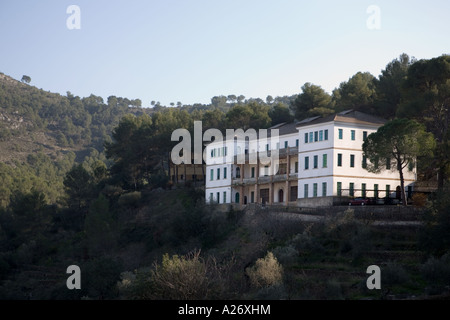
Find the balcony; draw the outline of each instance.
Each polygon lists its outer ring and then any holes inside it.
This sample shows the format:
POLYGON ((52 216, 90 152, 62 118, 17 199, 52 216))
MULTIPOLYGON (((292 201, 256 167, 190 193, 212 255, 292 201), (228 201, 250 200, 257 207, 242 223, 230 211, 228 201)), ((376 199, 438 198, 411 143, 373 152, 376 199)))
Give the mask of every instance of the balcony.
POLYGON ((256 182, 256 178, 244 178, 243 181, 244 184, 255 184, 256 182))
POLYGON ((260 184, 269 183, 271 182, 272 178, 271 176, 260 176, 258 179, 258 183, 260 184))
POLYGON ((278 174, 274 176, 273 175, 273 180, 272 180, 273 182, 286 181, 287 179, 287 175, 285 174, 278 174))

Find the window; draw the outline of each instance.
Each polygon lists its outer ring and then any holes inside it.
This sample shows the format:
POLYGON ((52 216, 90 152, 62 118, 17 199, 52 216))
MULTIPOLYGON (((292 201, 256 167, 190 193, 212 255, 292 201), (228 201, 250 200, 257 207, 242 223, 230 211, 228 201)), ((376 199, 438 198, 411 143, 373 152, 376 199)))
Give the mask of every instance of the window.
POLYGON ((391 159, 390 158, 386 158, 386 169, 389 170, 391 169, 391 159))
POLYGON ((328 139, 328 129, 324 130, 324 140, 327 141, 328 139))
POLYGON ((367 157, 363 155, 362 162, 362 168, 365 168, 363 169, 367 168, 367 157))
POLYGON ((212 168, 210 171, 210 181, 213 181, 214 171, 212 168))
POLYGON ((365 141, 367 139, 368 133, 367 131, 363 131, 363 140, 365 141))
POLYGON ((337 182, 337 195, 340 196, 342 195, 342 182, 337 182))
POLYGON ((314 169, 318 168, 318 157, 316 154, 313 159, 314 167, 314 169))
POLYGON ((217 195, 217 202, 220 203, 220 194, 218 191, 216 195, 217 195))
POLYGON ((313 141, 313 137, 314 133, 312 132, 310 132, 309 135, 309 143, 312 143, 313 141))
POLYGON ((355 130, 351 130, 351 140, 355 140, 355 130))
POLYGON ((386 185, 386 197, 389 197, 390 195, 390 185, 386 185))
POLYGON ((374 197, 377 198, 378 198, 378 192, 379 186, 378 184, 374 184, 374 197))
POLYGON ((308 188, 309 188, 308 184, 304 184, 304 198, 308 198, 308 188))
POLYGON ((226 197, 227 193, 225 190, 223 193, 223 203, 226 203, 226 197))
POLYGON ((214 153, 214 157, 216 157, 216 149, 213 149, 214 153))
POLYGON ((350 157, 350 167, 354 167, 355 163, 355 155, 351 154, 350 157))
POLYGON ((296 139, 296 147, 300 146, 299 145, 299 139, 296 139))
POLYGON ((342 154, 339 153, 337 156, 338 156, 337 159, 337 166, 340 167, 342 166, 342 154))
POLYGON ((354 183, 349 183, 349 196, 354 196, 354 183))
POLYGON ((220 178, 220 168, 218 168, 217 171, 217 180, 221 179, 220 178))
POLYGON ((361 187, 362 191, 362 197, 365 198, 366 196, 366 183, 362 183, 361 187))
POLYGON ((213 193, 210 193, 209 202, 212 203, 213 201, 213 193))
POLYGON ((252 167, 251 170, 251 177, 254 178, 255 176, 255 167, 252 167))
POLYGON ((309 158, 307 155, 305 158, 304 169, 307 170, 309 169, 309 158))
POLYGON ((323 141, 323 130, 320 130, 319 133, 319 141, 323 141))
POLYGON ((264 168, 264 176, 268 176, 269 174, 269 166, 266 165, 264 168))
POLYGON ((240 178, 240 167, 237 167, 236 170, 236 178, 240 178))
POLYGON ((411 160, 408 164, 408 169, 410 172, 414 170, 414 164, 411 160))
POLYGON ((327 154, 323 154, 322 165, 323 168, 326 168, 327 166, 327 154))
POLYGON ((215 157, 214 156, 214 149, 211 149, 211 158, 215 157))
POLYGON ((314 141, 317 142, 318 140, 318 131, 315 131, 314 134, 314 141))
POLYGON ((266 144, 266 151, 269 151, 269 144, 266 144))
POLYGON ((224 147, 224 156, 227 156, 227 147, 224 147))
POLYGON ((255 195, 254 191, 251 191, 251 203, 254 203, 254 195, 255 195))
POLYGON ((327 194, 327 184, 328 183, 324 182, 322 184, 322 195, 324 198, 327 194))
POLYGON ((343 129, 338 129, 338 137, 339 139, 343 139, 343 129))
POLYGON ((285 141, 284 144, 284 148, 288 148, 288 141, 285 141))
POLYGON ((294 169, 296 174, 297 172, 298 174, 298 162, 295 162, 294 169))
POLYGON ((227 169, 228 168, 224 167, 224 179, 228 178, 227 177, 227 169))
POLYGON ((313 185, 313 197, 317 197, 318 195, 317 190, 318 192, 317 188, 318 190, 318 185, 319 184, 315 183, 313 185))
POLYGON ((305 141, 303 142, 308 143, 308 133, 305 133, 304 135, 304 139, 305 141))

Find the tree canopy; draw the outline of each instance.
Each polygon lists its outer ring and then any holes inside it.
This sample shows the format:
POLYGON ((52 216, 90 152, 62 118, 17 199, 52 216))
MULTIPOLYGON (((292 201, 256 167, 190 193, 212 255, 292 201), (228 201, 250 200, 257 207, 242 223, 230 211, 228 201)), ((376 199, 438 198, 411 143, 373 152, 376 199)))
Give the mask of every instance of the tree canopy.
POLYGON ((373 172, 379 172, 383 169, 396 168, 398 171, 401 184, 402 198, 403 205, 407 204, 406 200, 403 170, 407 167, 415 164, 418 157, 425 156, 429 156, 434 148, 435 143, 432 134, 425 131, 424 126, 413 120, 403 119, 396 119, 386 123, 375 132, 369 135, 363 144, 363 152, 366 157, 371 162, 367 164, 366 170, 373 172))

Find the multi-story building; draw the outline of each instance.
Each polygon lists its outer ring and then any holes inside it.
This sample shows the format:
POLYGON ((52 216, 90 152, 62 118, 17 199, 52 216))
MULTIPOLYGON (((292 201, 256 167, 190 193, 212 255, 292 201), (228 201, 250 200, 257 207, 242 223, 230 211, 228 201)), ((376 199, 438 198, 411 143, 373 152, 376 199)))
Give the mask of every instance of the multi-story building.
MULTIPOLYGON (((350 110, 324 117, 313 117, 294 123, 283 123, 270 128, 278 130, 278 138, 276 143, 270 143, 269 139, 258 139, 258 152, 262 149, 277 151, 277 159, 269 164, 262 164, 259 158, 254 162, 248 161, 255 150, 245 143, 245 163, 238 163, 236 156, 230 156, 228 151, 233 150, 236 154, 241 152, 234 141, 211 143, 207 148, 205 196, 207 202, 246 204, 251 203, 275 204, 305 206, 327 206, 344 202, 353 197, 368 197, 379 198, 400 196, 400 184, 398 172, 393 168, 376 173, 372 173, 366 170, 368 160, 363 156, 362 147, 365 138, 384 124, 385 120, 353 110, 350 110)), ((412 186, 416 178, 415 167, 410 167, 404 177, 409 196, 412 191, 412 186)))

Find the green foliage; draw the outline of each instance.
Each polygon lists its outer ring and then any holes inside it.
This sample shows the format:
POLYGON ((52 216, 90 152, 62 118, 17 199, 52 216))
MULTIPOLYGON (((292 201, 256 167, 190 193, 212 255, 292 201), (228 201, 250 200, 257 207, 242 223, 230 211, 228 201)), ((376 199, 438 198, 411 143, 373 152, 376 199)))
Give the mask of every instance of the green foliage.
POLYGON ((92 178, 88 171, 84 168, 82 164, 74 165, 71 170, 67 173, 64 179, 64 186, 66 190, 68 197, 67 202, 69 206, 74 208, 81 209, 87 207, 90 200, 92 196, 93 185, 92 184, 92 178))
POLYGON ((450 286, 450 254, 447 253, 439 258, 431 257, 421 266, 421 272, 433 291, 443 292, 444 288, 450 286))
POLYGON ((403 95, 402 88, 407 77, 408 70, 411 65, 417 61, 414 57, 410 58, 407 54, 403 53, 398 58, 391 61, 381 73, 378 79, 375 79, 376 95, 376 99, 374 102, 376 106, 375 115, 389 119, 391 119, 395 117, 397 109, 403 99, 403 95))
POLYGON ((419 240, 419 244, 422 249, 439 256, 450 250, 450 197, 449 186, 438 192, 431 204, 425 212, 424 217, 425 227, 422 231, 419 240))
POLYGON ((118 200, 118 204, 125 207, 134 207, 138 206, 139 203, 142 197, 142 196, 141 192, 137 191, 132 191, 134 192, 125 193, 121 195, 120 196, 118 200))
POLYGON ((392 163, 392 167, 398 170, 401 183, 402 195, 402 202, 406 206, 405 188, 404 183, 403 171, 409 164, 414 164, 417 158, 430 156, 435 146, 435 142, 431 133, 425 131, 424 126, 414 120, 402 119, 394 119, 381 126, 376 132, 369 135, 363 144, 363 150, 364 154, 370 162, 365 169, 372 172, 379 172, 387 167, 387 163, 392 163), (382 161, 387 158, 389 161, 382 161))
POLYGON ((314 85, 308 82, 302 86, 302 93, 296 98, 291 107, 293 109, 296 119, 299 120, 314 116, 325 116, 334 112, 334 108, 332 104, 332 99, 330 95, 326 92, 318 85, 314 85))
POLYGON ((434 153, 435 157, 430 162, 432 168, 439 168, 438 181, 439 188, 443 188, 444 184, 448 177, 450 162, 450 132, 449 128, 450 114, 450 55, 443 55, 439 57, 426 60, 425 59, 417 61, 409 67, 406 79, 403 85, 403 100, 398 109, 397 116, 412 118, 424 124, 429 132, 433 134, 436 140, 436 144, 434 153))
POLYGON ((91 203, 88 214, 86 215, 84 227, 86 236, 86 242, 89 253, 93 256, 97 256, 101 254, 109 253, 116 247, 118 230, 117 222, 110 207, 109 201, 101 193, 98 198, 91 203))
POLYGON ((375 77, 367 72, 358 72, 347 81, 341 83, 338 89, 333 92, 333 97, 335 104, 335 108, 337 112, 345 110, 352 109, 366 113, 372 114, 376 111, 373 109, 373 105, 376 98, 375 95, 375 77))
POLYGON ((269 111, 269 116, 271 119, 271 125, 274 125, 285 122, 291 122, 294 120, 294 116, 292 115, 288 106, 282 103, 277 103, 273 105, 272 105, 269 111))

